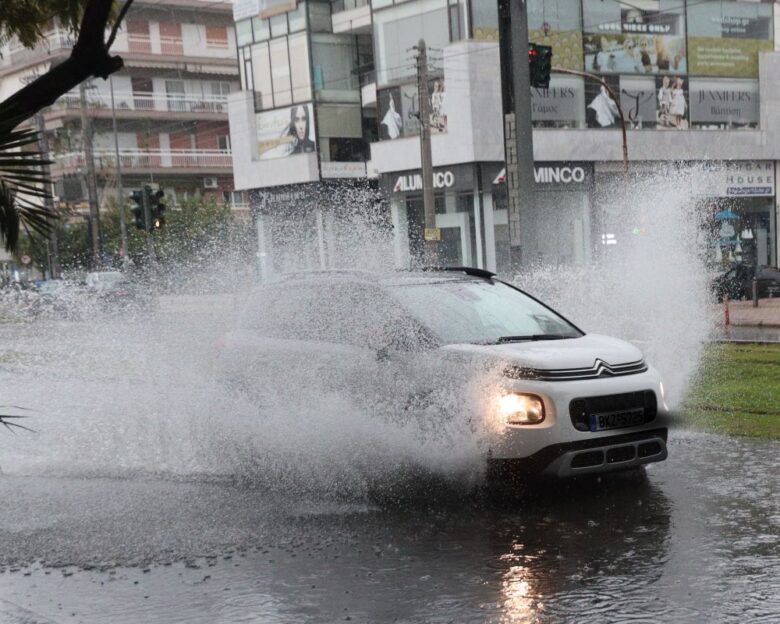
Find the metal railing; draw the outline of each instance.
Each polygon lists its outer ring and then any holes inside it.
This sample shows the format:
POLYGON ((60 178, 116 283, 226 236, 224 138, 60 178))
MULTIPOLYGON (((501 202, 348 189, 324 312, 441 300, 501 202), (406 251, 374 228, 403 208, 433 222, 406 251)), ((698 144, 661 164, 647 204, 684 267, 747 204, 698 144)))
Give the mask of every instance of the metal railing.
POLYGON ((335 2, 334 1, 332 10, 334 13, 339 11, 350 10, 362 7, 369 5, 370 0, 339 0, 335 2))
MULTIPOLYGON (((114 91, 114 104, 117 112, 126 111, 149 111, 199 113, 227 113, 227 96, 221 95, 176 94, 136 93, 122 91, 114 91)), ((92 93, 87 94, 87 105, 93 109, 111 109, 111 93, 92 93)), ((70 92, 58 99, 51 108, 55 110, 70 109, 80 109, 80 97, 78 93, 70 92)))
MULTIPOLYGON (((121 164, 123 170, 159 168, 223 168, 230 169, 232 165, 232 155, 230 150, 184 150, 172 149, 168 150, 152 149, 121 149, 119 156, 121 164)), ((63 168, 79 168, 85 165, 85 157, 83 152, 70 152, 54 157, 56 164, 63 168)), ((99 169, 116 167, 116 156, 114 150, 95 149, 94 154, 95 166, 99 169)))
POLYGON ((72 33, 59 29, 53 29, 45 33, 41 43, 33 48, 25 48, 16 38, 9 41, 7 45, 2 48, 2 57, 0 57, 0 66, 8 66, 23 62, 28 59, 40 56, 46 56, 51 54, 60 50, 70 50, 74 45, 76 40, 72 33))

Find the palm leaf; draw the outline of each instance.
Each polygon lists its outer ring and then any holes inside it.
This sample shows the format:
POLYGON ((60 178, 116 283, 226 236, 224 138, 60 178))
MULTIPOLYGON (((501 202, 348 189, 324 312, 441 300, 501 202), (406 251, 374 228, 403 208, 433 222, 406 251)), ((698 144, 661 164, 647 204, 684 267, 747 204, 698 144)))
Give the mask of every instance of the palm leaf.
POLYGON ((17 252, 20 229, 32 230, 47 238, 53 227, 53 221, 57 216, 44 208, 42 204, 49 196, 50 181, 47 166, 52 162, 45 159, 40 151, 24 149, 33 146, 37 149, 38 133, 32 130, 8 130, 0 128, 0 239, 8 251, 17 252))

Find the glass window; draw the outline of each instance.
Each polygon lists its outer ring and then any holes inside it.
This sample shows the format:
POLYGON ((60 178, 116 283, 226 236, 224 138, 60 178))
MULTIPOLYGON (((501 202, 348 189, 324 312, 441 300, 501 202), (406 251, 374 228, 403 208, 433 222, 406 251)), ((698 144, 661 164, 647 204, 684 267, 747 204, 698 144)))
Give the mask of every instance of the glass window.
POLYGON ((254 41, 258 42, 267 40, 270 36, 270 27, 269 20, 256 17, 252 19, 252 23, 254 34, 254 41))
POLYGON ((270 18, 271 33, 274 38, 287 34, 288 30, 287 21, 287 15, 284 13, 270 18))
POLYGON ((359 91, 359 79, 356 71, 357 63, 357 52, 354 38, 335 35, 312 35, 312 56, 314 83, 315 91, 321 94, 320 99, 334 100, 339 101, 346 97, 348 101, 354 99, 354 92, 359 91))
POLYGON ((306 3, 302 2, 299 2, 296 10, 288 12, 289 32, 297 32, 306 28, 306 3))
POLYGON ((310 28, 311 32, 332 32, 332 23, 331 12, 329 3, 313 2, 307 3, 308 9, 308 18, 310 21, 310 28))
POLYGON ((543 45, 550 45, 553 49, 554 65, 566 69, 581 70, 583 66, 583 41, 581 27, 581 0, 528 0, 528 15, 529 41, 543 45))
POLYGON ((558 335, 575 338, 583 335, 577 329, 551 310, 522 293, 503 284, 468 280, 444 280, 437 284, 402 286, 390 289, 390 294, 398 299, 406 309, 444 344, 497 342, 499 338, 541 335, 558 335))
POLYGON ((270 52, 271 70, 273 85, 273 90, 274 106, 281 106, 290 104, 292 101, 292 95, 291 78, 288 54, 287 37, 270 41, 270 52))
POLYGON ((307 36, 304 32, 300 34, 289 37, 289 52, 291 71, 292 94, 294 102, 304 102, 312 99, 311 95, 308 46, 307 36))
POLYGON ((448 7, 440 1, 427 0, 419 3, 400 5, 389 10, 380 12, 374 15, 377 82, 381 86, 413 77, 415 72, 414 62, 409 60, 411 54, 410 49, 417 45, 420 39, 424 38, 429 48, 442 48, 449 44, 450 38, 448 15, 448 7))
POLYGON ((273 88, 273 84, 271 76, 271 65, 269 51, 267 43, 256 44, 252 48, 252 59, 254 86, 254 91, 260 95, 259 99, 262 109, 274 108, 273 88))
POLYGON ((549 89, 531 89, 533 126, 538 127, 571 128, 581 128, 585 126, 585 96, 583 78, 558 74, 552 74, 549 89))
POLYGON ((497 42, 499 37, 498 24, 498 2, 486 2, 483 0, 471 0, 472 34, 473 38, 478 40, 493 41, 497 42))
POLYGON ((773 49, 773 8, 772 3, 711 1, 709 2, 689 2, 687 10, 688 18, 688 41, 691 73, 712 76, 735 76, 756 77, 758 73, 758 52, 773 49))
POLYGON ((687 72, 687 66, 684 0, 655 0, 651 2, 627 3, 620 0, 583 0, 583 30, 584 64, 586 71, 617 74, 678 74, 687 72))
POLYGON ((236 23, 236 36, 237 46, 247 45, 252 43, 252 25, 251 20, 244 20, 236 23))

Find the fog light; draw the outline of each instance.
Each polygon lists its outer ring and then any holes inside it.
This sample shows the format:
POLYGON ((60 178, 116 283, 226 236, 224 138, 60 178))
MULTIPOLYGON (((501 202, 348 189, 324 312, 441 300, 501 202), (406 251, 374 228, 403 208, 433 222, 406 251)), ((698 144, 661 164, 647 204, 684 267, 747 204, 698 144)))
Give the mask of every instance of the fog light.
POLYGON ((507 424, 522 425, 536 424, 541 422, 545 419, 544 405, 542 399, 536 395, 515 393, 511 393, 503 396, 499 399, 499 411, 503 418, 507 424))

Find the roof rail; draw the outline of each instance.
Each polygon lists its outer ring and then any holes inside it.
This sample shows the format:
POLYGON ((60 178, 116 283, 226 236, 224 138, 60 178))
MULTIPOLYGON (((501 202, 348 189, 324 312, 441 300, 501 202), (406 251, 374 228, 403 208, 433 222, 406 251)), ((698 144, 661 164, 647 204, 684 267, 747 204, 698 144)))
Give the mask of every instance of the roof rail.
POLYGON ((496 276, 496 274, 487 270, 474 267, 454 266, 446 266, 444 267, 427 267, 423 268, 423 271, 437 271, 458 272, 462 272, 468 275, 488 279, 490 279, 496 276))

